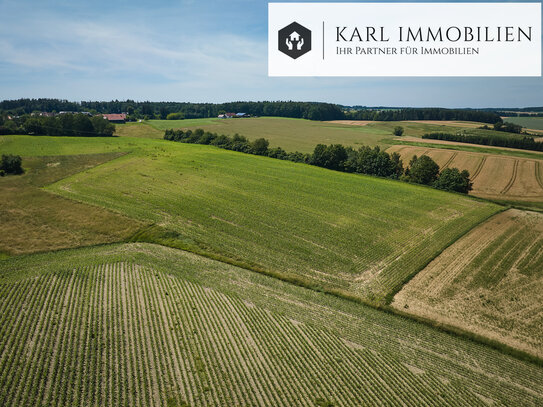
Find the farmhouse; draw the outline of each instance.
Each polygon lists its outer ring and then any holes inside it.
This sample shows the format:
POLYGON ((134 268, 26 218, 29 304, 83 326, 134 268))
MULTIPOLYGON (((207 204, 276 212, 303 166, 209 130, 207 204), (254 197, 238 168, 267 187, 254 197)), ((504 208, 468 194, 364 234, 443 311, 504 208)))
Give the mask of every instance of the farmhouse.
POLYGON ((224 119, 237 117, 238 116, 234 113, 225 113, 217 116, 219 117, 217 118, 224 118, 224 119))
POLYGON ((124 113, 120 113, 122 114, 104 114, 102 115, 105 120, 106 118, 109 122, 114 123, 125 123, 126 121, 126 116, 128 116, 124 113))

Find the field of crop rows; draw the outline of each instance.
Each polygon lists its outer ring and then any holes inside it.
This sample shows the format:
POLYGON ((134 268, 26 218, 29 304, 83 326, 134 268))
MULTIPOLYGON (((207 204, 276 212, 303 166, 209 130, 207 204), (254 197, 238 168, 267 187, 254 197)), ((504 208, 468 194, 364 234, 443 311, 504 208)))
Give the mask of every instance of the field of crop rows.
POLYGON ((149 245, 125 245, 8 260, 0 263, 0 406, 38 405, 215 406, 235 405, 284 406, 332 405, 337 406, 414 405, 483 406, 490 402, 500 405, 537 405, 543 401, 543 372, 535 367, 477 345, 454 338, 412 322, 256 274, 181 252, 149 245), (92 266, 97 257, 116 261, 92 266), (172 274, 162 271, 164 267, 172 268, 172 274), (77 267, 67 267, 72 260, 77 267), (148 267, 155 261, 157 268, 148 267))
POLYGON ((543 201, 543 160, 538 160, 508 156, 503 156, 461 151, 432 148, 398 145, 387 149, 388 153, 398 152, 407 164, 413 155, 419 156, 425 154, 432 158, 442 169, 455 167, 461 170, 468 170, 473 184, 472 194, 483 198, 511 200, 539 202, 543 201))
MULTIPOLYGON (((151 149, 142 156, 127 156, 56 183, 47 189, 69 198, 100 206, 146 222, 154 222, 179 234, 184 241, 191 241, 210 252, 234 260, 239 259, 285 276, 291 276, 312 286, 338 291, 377 303, 384 303, 388 295, 401 287, 402 283, 458 237, 498 210, 498 206, 428 188, 365 176, 335 172, 316 167, 238 153, 205 146, 155 142, 163 151, 151 149)), ((142 139, 132 139, 135 144, 142 139)))
POLYGON ((512 209, 499 214, 471 231, 434 260, 396 295, 393 305, 408 312, 446 322, 501 341, 539 356, 543 356, 543 282, 541 278, 543 267, 543 214, 532 212, 525 212, 512 209))

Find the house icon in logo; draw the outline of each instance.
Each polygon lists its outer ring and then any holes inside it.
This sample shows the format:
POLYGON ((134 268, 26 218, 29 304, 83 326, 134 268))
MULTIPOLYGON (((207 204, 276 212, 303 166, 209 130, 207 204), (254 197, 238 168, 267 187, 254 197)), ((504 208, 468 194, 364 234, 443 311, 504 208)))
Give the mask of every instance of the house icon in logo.
POLYGON ((279 41, 278 50, 294 59, 296 59, 305 54, 311 50, 311 31, 296 22, 294 22, 278 31, 278 38, 279 41))

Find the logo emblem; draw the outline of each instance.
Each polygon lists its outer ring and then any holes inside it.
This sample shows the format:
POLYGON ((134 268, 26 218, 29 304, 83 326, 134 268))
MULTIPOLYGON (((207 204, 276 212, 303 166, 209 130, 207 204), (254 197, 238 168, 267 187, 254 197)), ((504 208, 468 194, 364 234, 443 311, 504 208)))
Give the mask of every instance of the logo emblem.
POLYGON ((279 44, 278 49, 285 54, 295 59, 305 54, 311 50, 311 31, 296 22, 294 22, 278 31, 279 44))

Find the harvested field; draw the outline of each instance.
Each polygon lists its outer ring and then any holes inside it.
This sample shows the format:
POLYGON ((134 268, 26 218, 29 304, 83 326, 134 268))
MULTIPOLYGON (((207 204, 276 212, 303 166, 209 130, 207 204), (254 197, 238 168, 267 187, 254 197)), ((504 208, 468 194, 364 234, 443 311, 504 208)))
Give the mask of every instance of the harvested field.
POLYGON ((477 122, 469 122, 449 120, 440 121, 436 120, 408 120, 405 122, 412 123, 416 123, 436 125, 447 126, 461 127, 470 128, 479 128, 484 124, 477 122))
POLYGON ((324 123, 331 123, 347 125, 362 126, 364 126, 370 123, 372 123, 372 121, 356 120, 333 120, 331 121, 327 121, 324 123))
POLYGON ((492 199, 514 201, 543 202, 543 161, 525 158, 460 151, 421 147, 397 145, 387 149, 388 153, 397 152, 402 156, 404 163, 408 163, 412 156, 426 154, 436 161, 441 168, 451 167, 469 171, 473 182, 472 195, 492 199))
POLYGON ((396 295, 392 304, 397 309, 459 327, 496 340, 541 357, 543 353, 543 214, 512 209, 495 216, 470 232, 435 259, 396 295))
POLYGON ((43 405, 76 406, 100 405, 109 406, 373 406, 377 405, 430 406, 483 406, 483 400, 496 405, 534 406, 543 403, 543 374, 541 369, 480 345, 444 334, 408 320, 187 253, 152 245, 120 245, 31 256, 0 262, 0 406, 32 406, 43 405))
POLYGON ((428 139, 424 139, 416 137, 406 136, 401 137, 397 137, 392 140, 402 142, 408 142, 430 144, 443 145, 454 146, 458 146, 466 148, 477 148, 487 150, 494 150, 509 151, 515 153, 523 154, 540 155, 543 160, 543 153, 537 151, 517 149, 504 147, 491 146, 487 145, 466 143, 452 141, 442 140, 428 139))

